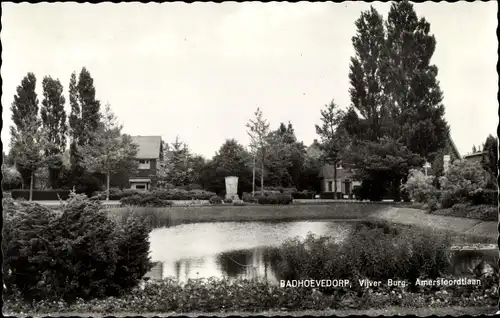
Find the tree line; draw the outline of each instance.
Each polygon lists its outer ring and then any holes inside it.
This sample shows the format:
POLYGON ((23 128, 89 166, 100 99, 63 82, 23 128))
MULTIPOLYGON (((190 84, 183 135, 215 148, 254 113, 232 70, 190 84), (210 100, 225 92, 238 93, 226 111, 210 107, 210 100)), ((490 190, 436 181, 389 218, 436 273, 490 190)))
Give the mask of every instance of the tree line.
MULTIPOLYGON (((177 139, 171 143, 163 142, 164 160, 159 170, 158 185, 165 187, 198 187, 218 193, 224 192, 224 176, 238 175, 240 192, 255 192, 259 183, 261 192, 266 187, 293 187, 299 190, 321 191, 320 171, 326 163, 334 166, 334 179, 337 179, 337 165, 342 162, 353 168, 356 180, 362 180, 361 190, 370 200, 379 200, 388 195, 398 201, 401 197, 401 186, 406 180, 410 169, 419 168, 427 161, 432 164, 432 174, 442 176, 443 164, 442 160, 449 137, 449 126, 444 117, 443 93, 437 78, 438 69, 431 61, 437 42, 426 19, 417 15, 412 4, 406 1, 392 3, 386 20, 373 7, 361 13, 355 22, 356 34, 351 38, 355 53, 350 60, 349 83, 350 106, 341 107, 333 100, 321 110, 321 122, 314 127, 319 138, 317 145, 321 150, 321 157, 309 155, 304 144, 298 141, 291 123, 282 123, 272 131, 261 110, 257 110, 246 126, 250 141, 248 149, 233 139, 225 141, 213 158, 208 160, 191 152, 187 144, 177 139)), ((127 186, 129 174, 135 169, 133 158, 137 150, 126 135, 122 134, 109 105, 102 112, 100 102, 96 99, 93 79, 84 67, 78 77, 73 73, 69 81, 70 115, 65 115, 63 89, 59 80, 47 76, 42 80, 43 98, 40 113, 35 91, 36 79, 31 72, 22 80, 11 108, 14 125, 11 129, 11 155, 26 187, 32 186, 34 173, 43 165, 47 166, 49 184, 53 189, 75 184, 80 192, 92 193, 105 182, 109 186, 127 186), (70 152, 65 152, 67 139, 70 144, 70 152)), ((490 136, 484 146, 483 167, 496 177, 497 140, 490 136)))

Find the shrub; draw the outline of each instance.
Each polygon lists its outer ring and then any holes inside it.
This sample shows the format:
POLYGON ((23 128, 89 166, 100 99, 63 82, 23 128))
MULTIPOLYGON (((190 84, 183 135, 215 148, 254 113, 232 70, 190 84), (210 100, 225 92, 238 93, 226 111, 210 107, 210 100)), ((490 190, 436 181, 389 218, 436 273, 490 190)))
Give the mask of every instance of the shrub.
POLYGON ((406 190, 411 198, 415 201, 421 203, 426 203, 431 200, 435 200, 439 199, 437 189, 433 185, 433 176, 427 176, 422 172, 415 169, 411 169, 409 174, 407 182, 402 186, 402 189, 406 190))
POLYGON ((317 237, 310 235, 304 242, 296 239, 287 241, 283 246, 270 249, 269 256, 275 259, 278 267, 277 272, 281 273, 279 279, 319 279, 326 277, 332 277, 354 280, 364 278, 375 280, 398 279, 404 279, 413 282, 419 277, 426 277, 435 278, 446 273, 450 267, 450 262, 447 256, 447 249, 450 245, 450 241, 446 236, 435 234, 427 230, 403 227, 393 228, 394 226, 384 223, 366 224, 356 224, 349 236, 340 244, 328 237, 317 237))
POLYGON ((22 186, 22 179, 21 175, 15 167, 9 167, 5 165, 2 164, 1 170, 2 172, 2 179, 1 183, 3 191, 19 188, 22 186))
MULTIPOLYGON (((67 200, 70 194, 70 190, 65 190, 58 189, 54 190, 33 190, 32 195, 33 200, 38 201, 49 200, 53 200, 57 201, 59 198, 63 200, 67 200)), ((20 189, 14 189, 11 194, 13 199, 17 199, 22 198, 29 201, 29 194, 30 190, 20 189)))
POLYGON ((220 204, 222 203, 222 199, 218 196, 211 196, 209 200, 210 204, 216 205, 214 204, 220 204))
POLYGON ((245 206, 248 204, 245 202, 235 201, 234 203, 233 201, 233 206, 245 206))
POLYGON ((22 297, 29 300, 51 299, 61 297, 70 303, 78 297, 86 299, 117 294, 136 285, 139 279, 149 268, 149 243, 148 239, 149 229, 142 224, 131 222, 123 226, 111 220, 98 202, 88 200, 85 195, 71 194, 67 202, 62 205, 63 213, 56 213, 41 205, 30 203, 15 203, 6 205, 3 242, 2 246, 4 253, 4 273, 10 273, 4 278, 8 293, 18 290, 22 297))
POLYGON ((173 189, 168 190, 156 190, 151 192, 151 194, 163 200, 209 200, 215 193, 202 190, 198 190, 194 189, 193 190, 173 189))
POLYGON ((460 193, 454 192, 447 190, 449 191, 443 191, 441 197, 440 203, 442 208, 450 208, 454 205, 462 201, 463 197, 460 193))
POLYGON ((293 199, 314 199, 315 193, 316 192, 308 191, 304 191, 300 192, 292 192, 291 194, 293 199))
POLYGON ((438 215, 450 216, 467 218, 476 219, 484 221, 498 221, 498 207, 489 205, 473 205, 460 203, 455 205, 451 208, 447 208, 435 211, 434 213, 438 215))
POLYGON ((257 198, 250 193, 244 192, 242 194, 242 200, 245 202, 253 203, 257 203, 257 198))
POLYGON ((478 189, 469 193, 469 199, 473 205, 492 205, 497 206, 498 204, 498 190, 482 189, 478 189))
POLYGON ((257 196, 256 197, 257 199, 257 203, 265 205, 265 204, 280 205, 287 205, 291 203, 293 199, 290 195, 282 194, 275 194, 277 195, 257 196))
POLYGON ((232 202, 234 201, 230 198, 228 198, 223 201, 228 204, 234 203, 232 202))
MULTIPOLYGON (((109 199, 112 200, 120 200, 125 197, 136 195, 142 192, 139 191, 134 189, 124 189, 122 190, 118 188, 110 188, 110 192, 109 199)), ((95 195, 91 198, 93 199, 104 200, 106 199, 106 191, 104 190, 105 191, 100 191, 94 194, 95 195)))
POLYGON ((450 204, 463 203, 471 199, 471 194, 476 193, 482 189, 484 189, 486 184, 484 171, 479 163, 462 160, 460 161, 455 161, 450 167, 443 177, 440 178, 441 189, 446 192, 448 197, 442 203, 442 207, 450 207, 450 204))
POLYGON ((135 195, 124 197, 120 200, 121 205, 126 206, 130 206, 151 207, 162 207, 171 206, 173 202, 166 200, 162 199, 154 195, 147 192, 139 193, 135 195))

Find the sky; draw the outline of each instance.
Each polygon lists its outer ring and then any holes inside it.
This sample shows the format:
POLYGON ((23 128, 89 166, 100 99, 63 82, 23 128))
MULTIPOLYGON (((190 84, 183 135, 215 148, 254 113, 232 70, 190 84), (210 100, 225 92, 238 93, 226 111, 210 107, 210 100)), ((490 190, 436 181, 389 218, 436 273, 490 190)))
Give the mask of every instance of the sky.
MULTIPOLYGON (((69 115, 68 86, 71 73, 86 67, 94 79, 96 94, 102 105, 109 103, 124 127, 123 132, 133 135, 161 135, 164 140, 172 142, 177 136, 187 143, 192 152, 211 158, 226 139, 234 138, 244 145, 249 143, 246 124, 259 106, 274 130, 282 122, 291 122, 299 139, 309 146, 316 137, 315 124, 320 124, 320 110, 333 99, 344 109, 350 105, 348 72, 350 57, 354 55, 351 39, 355 34, 354 22, 371 4, 363 2, 329 3, 310 2, 288 3, 233 2, 189 4, 178 2, 158 4, 122 3, 80 4, 76 3, 2 4, 2 87, 3 125, 1 135, 4 149, 8 149, 9 128, 12 124, 10 107, 17 87, 28 72, 33 72, 37 78, 37 94, 42 101, 41 81, 45 75, 58 78, 65 88, 66 108, 69 115)), ((428 2, 414 4, 417 14, 426 18, 437 41, 436 51, 431 62, 439 68, 438 80, 444 93, 445 116, 451 128, 451 135, 461 154, 469 153, 474 145, 481 145, 489 134, 495 135, 498 123, 497 26, 497 3, 493 2, 428 2)), ((373 6, 386 18, 390 3, 373 2, 373 6)))

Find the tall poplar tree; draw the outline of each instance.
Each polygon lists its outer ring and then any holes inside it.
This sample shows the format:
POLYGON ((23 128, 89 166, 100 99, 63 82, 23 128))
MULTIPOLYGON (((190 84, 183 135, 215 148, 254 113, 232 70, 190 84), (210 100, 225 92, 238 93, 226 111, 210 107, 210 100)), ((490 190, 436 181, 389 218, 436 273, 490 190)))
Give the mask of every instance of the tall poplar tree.
POLYGON ((368 140, 375 141, 379 140, 384 134, 383 128, 384 117, 386 113, 385 107, 384 88, 382 81, 383 77, 385 38, 383 18, 372 6, 370 10, 362 12, 360 17, 355 23, 357 31, 356 35, 351 39, 355 50, 355 56, 351 58, 350 71, 349 76, 351 87, 349 91, 352 105, 357 112, 351 113, 351 115, 361 115, 366 127, 366 137, 368 140))
POLYGON ((45 154, 48 165, 49 173, 49 182, 52 188, 56 189, 60 187, 59 180, 59 176, 62 166, 63 161, 62 157, 66 147, 66 135, 67 131, 66 114, 64 109, 65 99, 63 95, 63 87, 58 79, 54 79, 49 76, 43 79, 42 84, 44 97, 42 101, 41 114, 42 126, 47 135, 46 138, 46 145, 45 154))
POLYGON ((39 101, 36 92, 36 78, 34 74, 30 72, 22 79, 21 83, 16 90, 17 94, 14 96, 14 100, 11 106, 12 120, 14 124, 11 128, 11 140, 12 156, 16 164, 16 166, 22 177, 24 189, 29 187, 32 182, 33 171, 32 164, 26 164, 27 160, 19 160, 23 153, 23 146, 35 144, 33 132, 38 130, 40 123, 38 116, 39 106, 39 101))
POLYGON ((100 103, 95 96, 95 89, 93 79, 87 69, 83 67, 77 79, 76 73, 72 73, 70 80, 69 90, 71 111, 69 120, 71 141, 70 150, 73 183, 79 185, 84 189, 86 193, 90 193, 98 189, 100 181, 95 175, 85 171, 79 149, 84 148, 92 144, 94 140, 94 132, 96 132, 100 124, 100 103))
POLYGON ((431 161, 434 160, 436 153, 444 147, 449 131, 448 125, 444 117, 445 109, 442 103, 443 94, 437 79, 438 68, 430 62, 436 47, 436 39, 430 32, 430 24, 423 18, 418 17, 412 4, 407 1, 393 2, 386 23, 387 34, 386 47, 386 66, 384 70, 385 93, 390 99, 394 119, 397 119, 398 129, 393 132, 393 137, 397 136, 402 137, 403 144, 411 151, 431 161))

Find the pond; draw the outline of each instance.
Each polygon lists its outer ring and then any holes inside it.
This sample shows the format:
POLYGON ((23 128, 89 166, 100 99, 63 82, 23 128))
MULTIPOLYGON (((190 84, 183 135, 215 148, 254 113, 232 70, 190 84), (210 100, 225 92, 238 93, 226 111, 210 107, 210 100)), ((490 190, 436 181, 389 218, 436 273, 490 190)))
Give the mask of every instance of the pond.
MULTIPOLYGON (((154 229, 150 235, 151 260, 158 263, 146 276, 155 279, 173 277, 182 282, 192 278, 258 278, 265 279, 271 282, 277 282, 280 278, 275 265, 266 252, 266 248, 279 246, 288 239, 297 237, 304 238, 310 233, 320 236, 328 236, 341 243, 348 235, 353 226, 352 222, 327 220, 323 221, 265 222, 220 222, 187 224, 166 228, 154 229)), ((483 260, 496 264, 498 260, 498 250, 490 251, 464 251, 451 253, 452 271, 456 275, 462 276, 470 274, 472 269, 483 260)))
POLYGON ((154 279, 164 278, 170 276, 182 281, 192 278, 226 277, 231 278, 265 278, 271 281, 277 281, 276 274, 272 262, 265 257, 264 251, 268 247, 279 246, 288 239, 296 237, 304 238, 310 233, 320 236, 330 236, 340 243, 348 234, 352 224, 346 222, 324 221, 301 221, 299 222, 225 222, 186 224, 168 228, 155 229, 150 233, 151 253, 151 260, 159 263, 146 275, 154 279))

